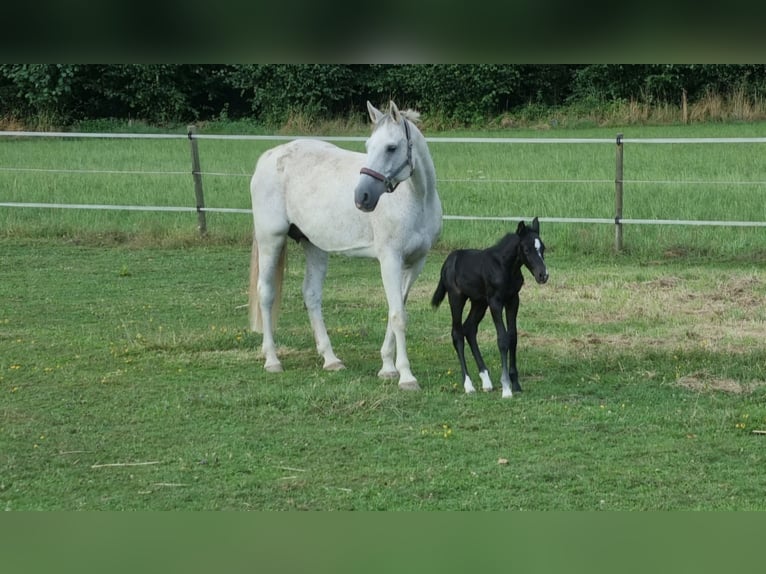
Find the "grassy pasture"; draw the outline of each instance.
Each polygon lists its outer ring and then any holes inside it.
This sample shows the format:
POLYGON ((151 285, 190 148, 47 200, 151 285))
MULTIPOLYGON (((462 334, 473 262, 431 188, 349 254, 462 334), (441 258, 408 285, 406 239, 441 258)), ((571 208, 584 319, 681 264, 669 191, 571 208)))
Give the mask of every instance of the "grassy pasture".
MULTIPOLYGON (((626 254, 612 255, 612 226, 542 224, 552 281, 540 287, 529 280, 521 295, 519 359, 523 394, 503 402, 498 393, 464 396, 450 339, 447 307, 435 312, 428 306, 442 260, 452 246, 490 244, 512 224, 449 221, 410 298, 409 353, 422 393, 401 393, 394 382, 376 379, 386 311, 376 262, 332 257, 325 293, 326 320, 336 351, 349 368, 339 373, 323 373, 300 298, 303 256, 294 244, 277 337, 286 372, 278 376, 262 371, 258 336, 248 332, 245 308, 250 221, 245 215, 209 214, 209 240, 197 240, 195 214, 0 209, 0 220, 0 507, 7 509, 574 509, 764 509, 764 437, 751 431, 766 429, 766 309, 765 238, 763 229, 626 226, 626 254)), ((434 143, 431 147, 440 179, 613 179, 614 146, 472 146, 434 143)), ((190 175, 101 175, 0 172, 1 201, 194 205, 190 175)), ((439 188, 447 214, 611 217, 613 184, 525 185, 445 181, 439 188)), ((95 141, 1 140, 2 164, 16 167, 164 171, 189 171, 188 143, 181 141, 95 141)), ((763 180, 762 146, 635 146, 626 149, 626 179, 763 180)), ((626 183, 625 217, 764 219, 763 187, 735 185, 665 187, 626 183)), ((248 208, 247 178, 266 143, 200 141, 203 171, 236 174, 204 178, 208 206, 248 208)), ((749 125, 648 129, 625 137, 762 135, 749 125)), ((482 325, 480 340, 491 370, 500 368, 490 322, 482 325)), ((612 129, 564 133, 570 137, 612 137, 612 129)))
MULTIPOLYGON (((262 371, 258 336, 246 331, 245 297, 248 251, 242 246, 213 246, 182 249, 77 246, 53 240, 2 240, 0 244, 2 263, 0 335, 0 506, 14 509, 764 509, 764 437, 750 432, 766 428, 766 304, 766 276, 761 265, 672 260, 651 265, 550 256, 551 281, 543 287, 529 283, 522 293, 519 356, 523 395, 502 401, 498 393, 464 396, 449 336, 448 309, 434 311, 427 306, 444 250, 434 252, 410 300, 409 355, 424 391, 409 394, 376 377, 386 312, 375 263, 333 257, 324 298, 328 327, 346 371, 323 373, 300 300, 301 252, 293 247, 278 338, 286 372, 278 376, 262 371)), ((500 368, 490 324, 481 330, 481 341, 491 369, 500 368)))

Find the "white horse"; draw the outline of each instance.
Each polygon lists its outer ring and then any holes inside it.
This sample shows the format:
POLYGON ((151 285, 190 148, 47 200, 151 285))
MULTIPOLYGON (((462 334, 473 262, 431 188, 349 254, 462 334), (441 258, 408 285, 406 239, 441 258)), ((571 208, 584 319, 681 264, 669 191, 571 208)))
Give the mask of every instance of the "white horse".
POLYGON ((374 126, 366 145, 367 154, 348 151, 323 141, 300 139, 271 149, 259 157, 251 183, 254 230, 249 294, 250 324, 252 330, 263 333, 262 347, 267 372, 282 372, 273 335, 283 278, 287 237, 298 240, 305 251, 306 271, 302 289, 318 351, 324 360, 324 369, 335 370, 345 368, 334 352, 323 319, 321 305, 329 251, 353 256, 378 258, 389 310, 386 334, 381 350, 382 367, 377 375, 384 378, 399 378, 398 387, 407 390, 420 390, 407 356, 405 334, 406 322, 405 305, 409 291, 424 266, 426 255, 440 234, 442 222, 442 207, 436 188, 435 169, 424 137, 415 124, 420 114, 410 110, 399 111, 394 102, 384 114, 367 101, 368 111, 374 126))

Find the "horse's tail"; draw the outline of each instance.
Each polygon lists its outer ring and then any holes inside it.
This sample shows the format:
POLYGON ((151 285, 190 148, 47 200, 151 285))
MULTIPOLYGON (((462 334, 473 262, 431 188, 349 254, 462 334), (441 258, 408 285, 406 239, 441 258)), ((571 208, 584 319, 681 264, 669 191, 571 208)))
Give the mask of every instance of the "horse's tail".
MULTIPOLYGON (((250 329, 255 332, 259 333, 263 333, 263 321, 258 293, 259 265, 258 244, 254 235, 253 238, 250 266, 249 299, 249 311, 250 329)), ((276 327, 281 301, 283 278, 287 260, 287 246, 286 241, 280 253, 274 279, 275 281, 274 287, 275 293, 274 303, 272 307, 272 330, 276 327)))
POLYGON ((438 308, 441 303, 445 297, 447 292, 445 284, 444 277, 443 273, 442 273, 438 284, 431 301, 432 308, 438 308))

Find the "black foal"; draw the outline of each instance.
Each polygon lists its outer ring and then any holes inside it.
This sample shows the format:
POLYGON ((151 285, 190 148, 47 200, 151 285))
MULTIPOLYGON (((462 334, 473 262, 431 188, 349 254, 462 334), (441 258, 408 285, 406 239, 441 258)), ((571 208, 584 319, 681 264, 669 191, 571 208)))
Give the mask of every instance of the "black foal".
POLYGON ((512 397, 512 391, 521 392, 516 364, 517 329, 516 322, 519 305, 519 296, 524 280, 521 270, 522 266, 526 266, 539 284, 543 284, 549 279, 544 259, 544 245, 539 236, 539 222, 536 216, 529 227, 521 220, 515 233, 509 233, 494 246, 484 250, 470 249, 456 250, 449 254, 442 267, 440 280, 432 299, 432 306, 437 307, 448 294, 452 317, 452 339, 460 362, 466 393, 474 393, 475 389, 467 371, 464 349, 464 342, 466 338, 479 368, 483 391, 493 390, 491 380, 477 343, 478 326, 489 306, 496 329, 498 347, 501 355, 502 369, 501 381, 503 398, 512 397), (472 302, 468 317, 462 322, 463 309, 468 299, 472 302), (504 309, 507 325, 503 320, 504 309))

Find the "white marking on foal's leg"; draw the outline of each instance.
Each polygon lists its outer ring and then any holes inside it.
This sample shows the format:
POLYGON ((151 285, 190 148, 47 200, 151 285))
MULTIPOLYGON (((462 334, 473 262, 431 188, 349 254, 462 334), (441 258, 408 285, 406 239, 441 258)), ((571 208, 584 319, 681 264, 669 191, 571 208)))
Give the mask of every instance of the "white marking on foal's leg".
POLYGON ((513 395, 509 381, 501 380, 502 388, 502 398, 512 398, 513 395))
POLYGON ((466 393, 468 394, 472 394, 476 392, 476 391, 473 385, 472 381, 468 375, 466 375, 464 382, 464 388, 466 393))
POLYGON ((493 387, 488 371, 484 370, 479 373, 480 377, 482 381, 482 390, 486 392, 491 391, 493 387))

